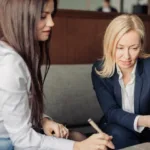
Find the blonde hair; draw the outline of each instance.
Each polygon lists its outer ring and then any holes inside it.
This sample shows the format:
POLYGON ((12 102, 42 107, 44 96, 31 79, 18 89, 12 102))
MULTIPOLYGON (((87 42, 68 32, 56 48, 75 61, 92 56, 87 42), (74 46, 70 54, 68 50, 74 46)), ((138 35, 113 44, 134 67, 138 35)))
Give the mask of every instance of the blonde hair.
POLYGON ((144 50, 145 40, 145 29, 144 25, 142 21, 138 16, 134 15, 126 14, 124 14, 117 17, 111 21, 107 28, 104 36, 103 47, 104 52, 102 70, 100 71, 95 71, 102 77, 110 77, 114 74, 115 66, 115 58, 116 46, 121 37, 126 33, 132 30, 136 31, 140 36, 141 38, 142 49, 139 56, 141 58, 145 58, 150 57, 150 55, 145 53, 143 50, 144 50))

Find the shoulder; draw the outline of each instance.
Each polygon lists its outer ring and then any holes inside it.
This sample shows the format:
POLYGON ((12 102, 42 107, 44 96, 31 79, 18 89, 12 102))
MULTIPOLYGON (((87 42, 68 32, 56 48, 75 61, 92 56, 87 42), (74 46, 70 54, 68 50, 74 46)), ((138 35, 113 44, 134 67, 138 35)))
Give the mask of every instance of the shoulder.
POLYGON ((141 59, 139 60, 143 61, 144 64, 150 64, 150 57, 141 59))
POLYGON ((96 9, 98 10, 96 11, 100 11, 101 12, 102 11, 102 7, 100 7, 96 9))
POLYGON ((141 58, 138 60, 138 64, 141 65, 142 64, 144 69, 146 69, 150 68, 150 57, 146 58, 141 58))
POLYGON ((112 7, 111 8, 112 12, 118 12, 116 8, 112 7))
POLYGON ((95 61, 92 67, 92 78, 96 78, 100 80, 101 80, 105 79, 103 78, 99 75, 97 71, 101 71, 102 69, 103 64, 103 60, 101 59, 96 61, 95 61))
POLYGON ((139 58, 137 62, 137 71, 136 71, 138 74, 142 74, 148 77, 149 79, 150 69, 150 58, 139 58))
POLYGON ((21 56, 18 54, 12 49, 6 46, 6 48, 4 45, 4 47, 0 45, 0 84, 1 82, 0 87, 1 89, 13 91, 21 90, 25 90, 25 86, 26 86, 29 75, 29 73, 26 65, 21 56))
POLYGON ((143 63, 144 67, 142 68, 146 71, 144 72, 147 72, 149 76, 150 70, 150 57, 148 58, 143 59, 143 63))
POLYGON ((96 60, 93 65, 92 68, 92 70, 96 70, 95 69, 99 71, 102 69, 103 63, 104 62, 103 59, 98 59, 100 60, 96 60))

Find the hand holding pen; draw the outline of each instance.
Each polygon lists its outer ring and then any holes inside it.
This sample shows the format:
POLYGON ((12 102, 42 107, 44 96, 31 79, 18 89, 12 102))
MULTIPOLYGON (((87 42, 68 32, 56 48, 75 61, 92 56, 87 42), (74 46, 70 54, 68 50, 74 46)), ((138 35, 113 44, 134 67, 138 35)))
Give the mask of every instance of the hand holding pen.
POLYGON ((114 149, 115 148, 111 140, 112 140, 113 137, 106 134, 102 131, 94 121, 90 118, 91 119, 88 119, 89 124, 99 133, 100 133, 101 137, 101 140, 102 138, 104 143, 107 142, 107 147, 112 148, 110 149, 114 149))

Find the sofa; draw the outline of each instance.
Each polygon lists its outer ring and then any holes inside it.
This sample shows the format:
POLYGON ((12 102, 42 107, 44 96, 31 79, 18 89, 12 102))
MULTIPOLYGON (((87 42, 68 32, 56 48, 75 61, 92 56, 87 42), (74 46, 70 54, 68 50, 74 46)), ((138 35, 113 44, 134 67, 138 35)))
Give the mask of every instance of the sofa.
MULTIPOLYGON (((45 113, 51 117, 57 122, 65 124, 69 129, 78 131, 84 134, 91 134, 95 132, 95 130, 88 124, 87 119, 92 118, 97 124, 100 120, 100 119, 103 115, 102 111, 97 100, 95 93, 93 89, 91 78, 91 72, 92 64, 79 64, 75 65, 51 65, 44 84, 45 102, 45 113)), ((44 71, 45 67, 43 64, 42 69, 42 74, 44 71)))

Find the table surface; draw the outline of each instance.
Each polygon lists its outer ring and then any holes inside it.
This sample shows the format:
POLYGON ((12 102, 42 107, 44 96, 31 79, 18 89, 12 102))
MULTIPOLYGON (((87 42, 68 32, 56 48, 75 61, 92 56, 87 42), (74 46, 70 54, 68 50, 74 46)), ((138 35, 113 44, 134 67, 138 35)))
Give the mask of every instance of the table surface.
POLYGON ((120 150, 150 150, 150 143, 143 143, 141 144, 140 144, 129 147, 122 149, 120 150))

